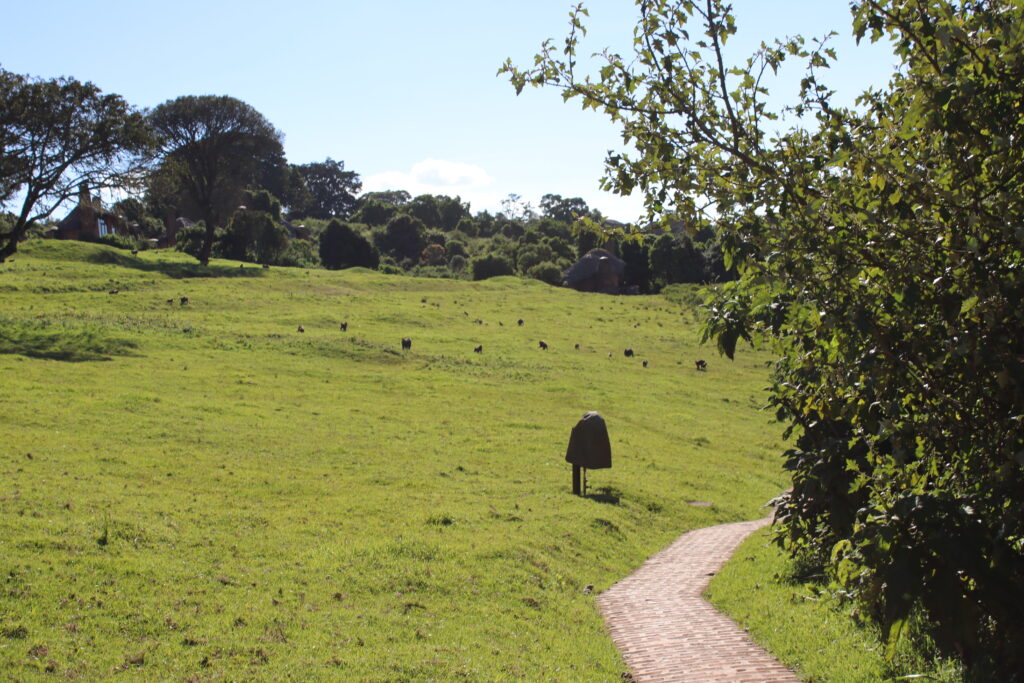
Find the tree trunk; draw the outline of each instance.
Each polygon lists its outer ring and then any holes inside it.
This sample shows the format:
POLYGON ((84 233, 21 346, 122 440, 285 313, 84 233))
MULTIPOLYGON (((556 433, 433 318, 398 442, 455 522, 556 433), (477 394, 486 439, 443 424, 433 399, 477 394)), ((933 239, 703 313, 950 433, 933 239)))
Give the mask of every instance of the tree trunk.
POLYGON ((4 235, 0 235, 0 263, 4 263, 5 261, 16 253, 18 244, 21 238, 27 230, 29 222, 20 217, 15 223, 10 233, 4 235))
POLYGON ((215 231, 214 222, 212 211, 204 212, 204 221, 206 230, 199 256, 199 260, 202 265, 208 265, 212 249, 212 245, 215 231))
POLYGON ((6 259, 14 255, 17 251, 18 235, 14 233, 0 237, 0 263, 4 263, 6 259))

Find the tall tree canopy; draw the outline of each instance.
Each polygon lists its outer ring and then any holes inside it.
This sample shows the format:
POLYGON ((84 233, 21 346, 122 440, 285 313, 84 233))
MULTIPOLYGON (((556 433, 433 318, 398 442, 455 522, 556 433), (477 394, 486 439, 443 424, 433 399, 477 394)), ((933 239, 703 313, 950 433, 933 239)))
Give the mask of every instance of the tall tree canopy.
POLYGON ((161 153, 161 163, 158 174, 165 179, 164 187, 169 187, 186 207, 198 212, 206 227, 206 234, 198 258, 203 263, 208 262, 214 238, 214 232, 240 203, 243 191, 249 186, 258 185, 261 178, 276 175, 272 170, 285 166, 281 135, 265 117, 248 104, 228 96, 183 96, 159 105, 149 113, 148 119, 158 139, 161 153))
POLYGON ((577 7, 563 48, 545 42, 535 68, 504 67, 516 88, 549 85, 618 121, 636 153, 610 154, 603 185, 620 193, 642 191, 650 216, 718 226, 727 264, 736 264, 742 279, 717 290, 706 331, 730 357, 739 339, 763 339, 779 353, 769 400, 797 440, 783 458, 794 479, 776 514, 778 534, 789 548, 822 563, 835 581, 879 620, 891 649, 915 609, 924 610, 937 645, 989 680, 1013 680, 1024 671, 1024 434, 1024 115, 1024 4, 1007 0, 857 0, 851 6, 856 38, 890 39, 900 65, 885 88, 863 94, 856 109, 835 106, 821 75, 835 57, 826 43, 794 39, 764 44, 750 59, 731 67, 723 48, 737 28, 726 4, 719 0, 636 0, 640 19, 634 33, 635 55, 604 53, 598 73, 588 77, 578 59, 585 12, 577 7), (799 96, 785 112, 769 110, 766 85, 783 60, 796 56, 808 64, 799 96))
POLYGON ((91 191, 127 186, 137 181, 142 162, 151 142, 143 117, 119 96, 102 93, 95 85, 68 78, 38 80, 0 70, 0 207, 20 199, 13 224, 0 233, 0 263, 16 252, 18 243, 32 222, 46 218, 64 201, 78 194, 83 187, 91 191))
POLYGON ((544 194, 540 201, 540 207, 543 216, 571 224, 579 218, 590 216, 590 208, 582 198, 564 198, 560 195, 554 194, 544 194))
POLYGON ((328 157, 325 161, 293 166, 292 169, 302 178, 307 192, 304 201, 295 206, 289 206, 292 212, 299 215, 325 219, 330 217, 348 218, 356 208, 357 202, 356 195, 361 191, 362 183, 358 174, 353 171, 345 171, 344 161, 335 161, 328 157))

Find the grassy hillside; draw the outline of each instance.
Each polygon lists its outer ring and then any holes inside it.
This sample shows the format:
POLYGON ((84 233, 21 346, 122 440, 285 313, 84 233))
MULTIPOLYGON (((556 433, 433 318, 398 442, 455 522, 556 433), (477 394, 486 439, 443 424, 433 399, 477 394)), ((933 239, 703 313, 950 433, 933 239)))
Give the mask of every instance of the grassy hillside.
POLYGON ((731 363, 698 346, 693 308, 676 298, 591 296, 506 277, 478 283, 391 277, 360 270, 337 272, 259 268, 218 261, 206 270, 178 253, 144 252, 136 256, 94 244, 30 242, 0 273, 0 677, 22 680, 47 675, 203 680, 261 678, 614 680, 624 668, 584 587, 606 588, 687 529, 762 515, 761 505, 786 486, 777 461, 778 431, 761 411, 765 358, 747 351, 731 363), (615 467, 590 473, 591 497, 573 497, 564 451, 572 425, 591 408, 607 418, 615 467), (697 357, 709 359, 708 373, 693 370, 697 357), (412 351, 401 352, 400 338, 412 337, 412 351))

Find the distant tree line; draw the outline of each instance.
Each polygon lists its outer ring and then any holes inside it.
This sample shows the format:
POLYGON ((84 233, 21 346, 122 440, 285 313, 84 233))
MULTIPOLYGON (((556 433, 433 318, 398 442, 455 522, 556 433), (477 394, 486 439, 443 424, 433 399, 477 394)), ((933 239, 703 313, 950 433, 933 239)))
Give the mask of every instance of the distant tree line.
POLYGON ((500 212, 476 211, 458 196, 412 195, 404 191, 363 192, 359 174, 330 157, 321 162, 290 164, 285 157, 281 133, 255 108, 230 96, 182 96, 141 112, 116 95, 102 94, 94 85, 66 78, 47 81, 0 71, 0 199, 5 206, 21 199, 21 207, 0 222, 0 259, 12 255, 33 224, 48 220, 85 185, 92 191, 117 189, 129 195, 111 208, 134 227, 135 240, 113 235, 102 238, 117 246, 141 248, 156 240, 190 254, 205 264, 214 257, 270 264, 336 269, 358 267, 423 276, 480 279, 501 275, 520 275, 557 285, 574 261, 597 246, 606 249, 627 262, 624 286, 646 294, 672 283, 729 280, 713 231, 687 232, 682 225, 662 234, 609 238, 583 225, 623 228, 608 221, 582 199, 546 193, 536 209, 514 193, 504 200, 500 212))

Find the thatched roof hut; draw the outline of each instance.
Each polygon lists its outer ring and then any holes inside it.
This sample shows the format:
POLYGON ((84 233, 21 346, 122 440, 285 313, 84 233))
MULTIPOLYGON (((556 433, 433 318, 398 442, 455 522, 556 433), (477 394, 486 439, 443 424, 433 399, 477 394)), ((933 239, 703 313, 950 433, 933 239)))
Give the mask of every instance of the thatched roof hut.
POLYGON ((620 293, 621 283, 625 273, 626 262, 604 249, 596 248, 591 250, 577 261, 563 276, 563 280, 566 285, 580 291, 616 294, 620 293))

